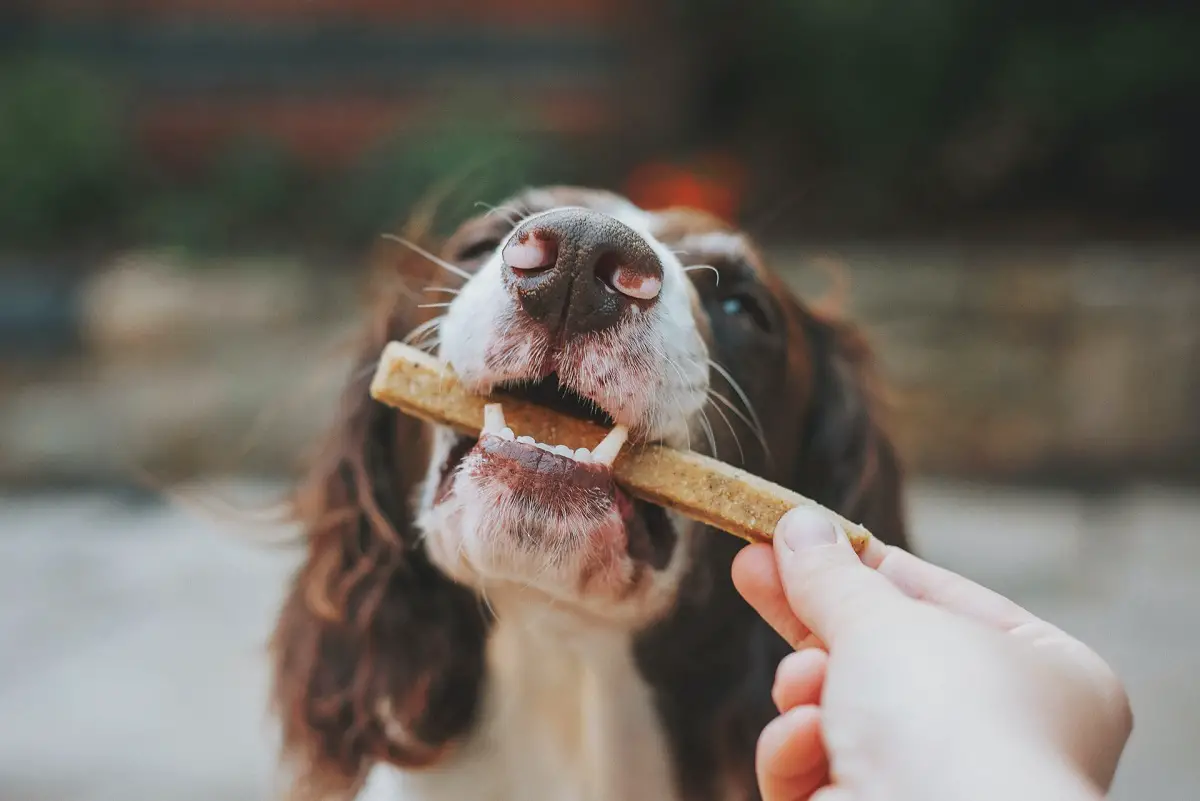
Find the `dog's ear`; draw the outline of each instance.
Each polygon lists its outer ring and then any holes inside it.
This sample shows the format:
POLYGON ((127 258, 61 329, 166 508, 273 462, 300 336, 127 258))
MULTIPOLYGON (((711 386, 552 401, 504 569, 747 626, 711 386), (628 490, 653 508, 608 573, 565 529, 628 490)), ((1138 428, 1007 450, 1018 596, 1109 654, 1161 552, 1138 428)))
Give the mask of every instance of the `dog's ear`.
POLYGON ((411 503, 429 460, 426 427, 371 399, 368 390, 374 366, 386 341, 403 337, 419 320, 411 312, 416 304, 397 293, 375 319, 343 399, 343 412, 334 426, 326 447, 297 494, 296 511, 307 538, 307 554, 291 585, 272 639, 274 705, 282 723, 283 752, 296 771, 293 799, 349 798, 358 790, 374 762, 416 766, 432 764, 471 726, 479 702, 488 619, 473 592, 447 578, 429 559, 414 527, 411 503))
POLYGON ((800 458, 795 485, 819 502, 848 519, 861 524, 886 543, 907 549, 909 545, 901 490, 902 468, 894 444, 882 422, 872 355, 863 334, 856 327, 829 314, 806 310, 802 318, 811 369, 811 389, 806 417, 801 430, 800 458))

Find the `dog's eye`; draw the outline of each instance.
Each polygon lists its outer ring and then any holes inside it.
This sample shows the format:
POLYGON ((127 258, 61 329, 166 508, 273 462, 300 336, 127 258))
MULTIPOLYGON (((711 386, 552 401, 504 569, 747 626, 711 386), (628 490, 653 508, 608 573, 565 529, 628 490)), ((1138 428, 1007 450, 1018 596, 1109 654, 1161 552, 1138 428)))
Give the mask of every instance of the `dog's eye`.
POLYGON ((723 312, 730 317, 740 316, 748 319, 765 332, 771 332, 771 321, 765 310, 756 298, 747 293, 738 293, 724 299, 721 307, 723 312))

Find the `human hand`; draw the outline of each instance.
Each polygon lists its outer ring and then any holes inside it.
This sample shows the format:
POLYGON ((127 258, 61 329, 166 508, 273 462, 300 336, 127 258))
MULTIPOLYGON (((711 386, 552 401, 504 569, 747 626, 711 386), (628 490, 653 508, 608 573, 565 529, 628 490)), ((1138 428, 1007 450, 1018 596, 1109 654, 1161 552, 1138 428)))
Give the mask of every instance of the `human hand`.
POLYGON ((772 693, 781 713, 760 736, 757 765, 764 801, 868 799, 1014 798, 1096 799, 1108 789, 1133 724, 1128 699, 1120 682, 1104 660, 1083 644, 1001 596, 951 572, 873 540, 858 559, 843 534, 815 512, 794 509, 780 521, 773 545, 748 545, 733 562, 733 579, 740 593, 798 651, 781 661, 772 693))

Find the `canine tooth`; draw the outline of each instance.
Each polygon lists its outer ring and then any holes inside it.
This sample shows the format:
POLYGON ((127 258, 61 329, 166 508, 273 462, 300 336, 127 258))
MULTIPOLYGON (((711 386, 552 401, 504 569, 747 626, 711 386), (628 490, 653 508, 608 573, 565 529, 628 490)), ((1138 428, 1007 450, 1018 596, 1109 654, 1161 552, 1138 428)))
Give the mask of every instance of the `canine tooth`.
POLYGON ((523 436, 517 437, 516 441, 525 444, 532 445, 536 445, 536 442, 533 437, 527 435, 523 436))
POLYGON ((501 437, 509 441, 513 441, 515 438, 515 434, 512 429, 508 427, 505 427, 499 432, 501 437))
POLYGON ((554 452, 551 446, 545 443, 537 442, 536 447, 544 451, 549 452, 554 452))
POLYGON ((627 428, 622 425, 616 425, 595 448, 592 453, 592 457, 595 462, 610 466, 615 460, 627 438, 628 434, 627 428))
POLYGON ((501 404, 495 403, 485 405, 484 410, 484 421, 483 432, 490 434, 499 434, 506 427, 506 422, 501 404))
POLYGON ((573 455, 576 460, 582 462, 591 462, 591 452, 586 448, 580 448, 575 451, 573 455))
POLYGON ((558 445, 554 447, 553 452, 559 455, 574 458, 574 453, 572 449, 564 445, 558 445))

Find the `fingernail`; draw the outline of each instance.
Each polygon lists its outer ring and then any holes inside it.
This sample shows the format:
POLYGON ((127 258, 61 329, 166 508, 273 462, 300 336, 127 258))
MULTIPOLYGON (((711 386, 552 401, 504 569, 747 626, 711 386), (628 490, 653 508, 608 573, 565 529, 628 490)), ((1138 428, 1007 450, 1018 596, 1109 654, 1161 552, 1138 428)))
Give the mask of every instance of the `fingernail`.
POLYGON ((782 539, 784 545, 790 550, 795 551, 807 548, 836 543, 836 532, 832 524, 826 517, 815 511, 803 507, 790 510, 781 518, 776 530, 776 535, 782 539))

